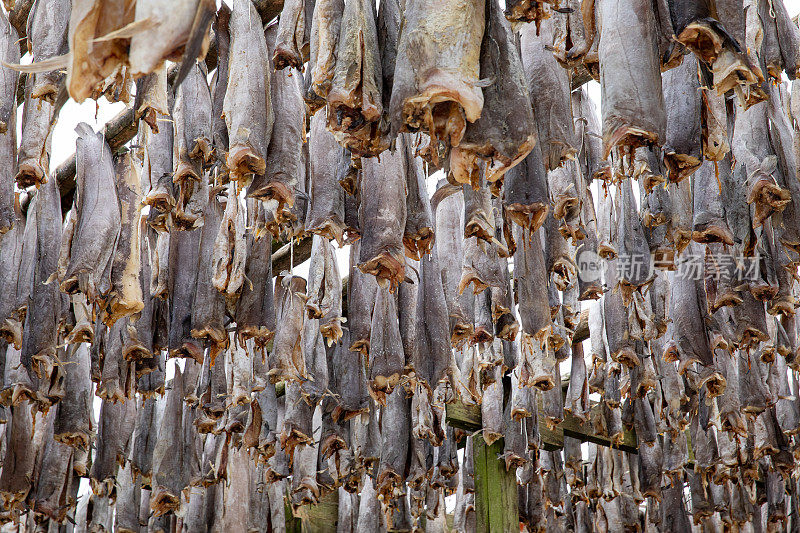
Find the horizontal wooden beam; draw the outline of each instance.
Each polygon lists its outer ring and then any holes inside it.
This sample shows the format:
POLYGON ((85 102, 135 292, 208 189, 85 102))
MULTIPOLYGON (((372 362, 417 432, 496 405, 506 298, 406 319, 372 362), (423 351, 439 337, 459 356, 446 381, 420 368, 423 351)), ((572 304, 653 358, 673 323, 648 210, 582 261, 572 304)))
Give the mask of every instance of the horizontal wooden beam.
MULTIPOLYGON (((550 450, 563 449, 563 437, 568 436, 584 442, 591 442, 599 445, 611 447, 638 454, 638 446, 635 431, 631 430, 625 431, 621 442, 613 442, 608 436, 595 429, 601 427, 602 409, 601 404, 596 404, 590 411, 589 420, 585 422, 577 418, 569 412, 564 412, 564 419, 553 428, 548 427, 544 421, 544 416, 540 409, 539 424, 539 431, 543 448, 550 450)), ((480 431, 482 427, 480 406, 463 404, 460 401, 446 405, 446 422, 451 426, 470 432, 480 431)))

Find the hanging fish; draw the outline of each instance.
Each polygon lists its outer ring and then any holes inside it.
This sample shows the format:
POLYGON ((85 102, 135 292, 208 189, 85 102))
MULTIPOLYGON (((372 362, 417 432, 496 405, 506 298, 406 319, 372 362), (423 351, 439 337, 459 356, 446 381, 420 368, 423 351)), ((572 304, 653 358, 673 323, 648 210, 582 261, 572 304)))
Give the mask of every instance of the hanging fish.
POLYGON ((254 5, 246 0, 235 0, 230 23, 230 46, 228 82, 223 109, 229 137, 229 149, 227 157, 227 165, 233 181, 240 181, 244 185, 249 184, 254 174, 263 174, 266 169, 265 161, 273 127, 274 115, 271 99, 271 78, 266 41, 259 17, 254 5))
POLYGON ((439 141, 448 146, 458 146, 464 136, 467 122, 474 122, 479 118, 484 102, 479 82, 480 70, 480 49, 485 23, 485 1, 475 0, 459 5, 449 1, 439 3, 411 2, 405 6, 403 28, 398 45, 394 82, 389 112, 392 132, 424 130, 431 138, 430 145, 423 150, 424 157, 433 163, 438 163, 439 141))

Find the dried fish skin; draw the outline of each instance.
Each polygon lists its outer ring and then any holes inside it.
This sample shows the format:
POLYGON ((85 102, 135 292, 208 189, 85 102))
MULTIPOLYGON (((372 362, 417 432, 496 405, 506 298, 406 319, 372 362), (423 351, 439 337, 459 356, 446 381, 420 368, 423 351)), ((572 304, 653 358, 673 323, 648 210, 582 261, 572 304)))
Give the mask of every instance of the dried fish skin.
POLYGON ((747 202, 755 206, 751 227, 756 228, 762 225, 774 213, 781 212, 791 200, 791 193, 780 185, 775 176, 779 174, 777 167, 778 161, 770 144, 763 141, 769 137, 768 110, 768 102, 762 102, 745 109, 737 105, 735 125, 732 140, 732 154, 735 162, 733 172, 744 172, 747 202))
MULTIPOLYGON (((717 165, 707 159, 693 175, 693 187, 692 194, 694 202, 693 215, 693 240, 699 243, 707 244, 716 242, 733 245, 733 236, 728 226, 725 216, 725 206, 720 185, 715 175, 715 171, 721 173, 729 169, 729 165, 717 165)), ((723 183, 730 181, 723 178, 723 183)))
POLYGON ((180 494, 185 487, 185 476, 183 469, 184 440, 182 423, 184 407, 183 402, 184 387, 183 376, 180 369, 176 367, 171 387, 168 391, 156 443, 153 450, 152 467, 152 494, 150 504, 150 508, 156 516, 160 516, 170 511, 176 511, 181 507, 180 494))
POLYGON ((345 0, 319 0, 315 2, 312 20, 310 47, 309 71, 310 85, 305 98, 311 113, 315 113, 319 108, 325 105, 325 100, 332 85, 337 58, 337 50, 341 28, 341 23, 345 7, 345 0))
POLYGON ((517 300, 520 305, 519 312, 522 329, 526 335, 539 337, 545 334, 552 326, 552 322, 547 287, 547 271, 539 232, 528 233, 520 228, 514 228, 515 240, 518 244, 517 250, 514 256, 514 283, 516 290, 517 300))
POLYGON ((175 142, 173 160, 174 164, 173 183, 176 190, 176 201, 172 218, 174 229, 183 230, 193 229, 202 226, 202 214, 207 198, 208 178, 202 169, 209 164, 213 156, 213 148, 211 140, 211 95, 203 68, 197 63, 190 71, 184 81, 178 89, 173 108, 175 142))
POLYGON ((271 57, 277 71, 289 67, 302 70, 304 48, 308 46, 308 39, 305 34, 306 23, 305 18, 305 6, 303 0, 290 0, 283 6, 277 27, 277 34, 274 52, 271 57))
MULTIPOLYGON (((11 229, 16 220, 14 184, 14 176, 16 172, 17 154, 16 126, 17 120, 16 97, 19 80, 19 72, 3 65, 0 69, 0 133, 0 160, 8 162, 3 168, 3 175, 0 179, 0 235, 4 234, 11 229)), ((0 20, 0 56, 5 63, 18 63, 20 56, 16 31, 9 23, 6 17, 2 16, 0 20)))
POLYGON ((110 276, 114 253, 121 227, 121 214, 115 183, 114 160, 102 134, 96 133, 86 123, 80 123, 76 129, 78 135, 76 156, 77 160, 75 206, 77 215, 74 235, 69 242, 69 262, 60 279, 60 289, 69 294, 83 292, 91 304, 109 291, 111 287, 110 276))
POLYGON ((306 222, 306 229, 311 232, 323 236, 329 240, 336 239, 339 244, 343 246, 345 225, 344 220, 344 199, 345 191, 339 184, 339 158, 342 150, 331 133, 325 128, 325 110, 320 110, 312 117, 311 122, 309 144, 311 197, 308 215, 306 222))
POLYGON ((197 268, 197 281, 191 313, 191 333, 192 337, 203 340, 210 349, 208 357, 213 361, 216 355, 228 346, 228 336, 224 326, 225 308, 225 296, 212 283, 215 270, 214 266, 214 254, 218 233, 222 223, 224 210, 218 197, 218 189, 212 187, 203 217, 203 227, 195 231, 201 231, 199 257, 197 268))
MULTIPOLYGON (((60 0, 36 0, 28 16, 27 25, 28 46, 35 62, 41 62, 64 55, 68 52, 67 36, 70 19, 71 2, 60 0)), ((35 99, 45 99, 51 103, 55 103, 58 90, 63 81, 63 74, 58 68, 51 71, 36 73, 30 96, 35 99)), ((5 62, 12 63, 19 63, 19 55, 15 60, 5 62)), ((16 42, 16 31, 14 34, 16 42)))
POLYGON ((52 413, 43 422, 46 427, 41 438, 41 461, 37 467, 31 506, 35 517, 42 519, 48 518, 55 522, 60 522, 65 520, 70 504, 63 504, 69 501, 72 483, 79 481, 73 474, 73 453, 71 448, 52 439, 53 417, 52 413))
POLYGON ((282 379, 297 380, 305 374, 301 340, 305 311, 306 289, 306 280, 297 276, 290 277, 279 277, 276 281, 276 301, 278 305, 277 325, 272 350, 269 355, 269 366, 268 377, 271 382, 275 383, 282 379))
POLYGON ((389 144, 386 134, 387 126, 382 118, 383 112, 383 79, 379 54, 375 7, 374 2, 367 0, 350 0, 345 3, 336 55, 337 59, 331 86, 326 98, 328 105, 328 127, 340 143, 354 154, 361 156, 376 156, 388 148, 389 144))
POLYGON ((449 329, 448 311, 441 274, 442 270, 439 257, 433 254, 429 254, 421 258, 419 266, 421 279, 417 297, 417 330, 415 341, 415 349, 410 358, 410 362, 416 374, 416 380, 425 383, 432 390, 437 390, 440 384, 451 382, 451 370, 453 366, 451 347, 447 341, 449 329))
POLYGON ((697 60, 692 56, 686 56, 679 67, 668 70, 662 74, 662 84, 666 114, 666 135, 663 142, 663 161, 669 171, 669 180, 680 181, 693 173, 701 164, 703 157, 701 141, 701 96, 697 60))
POLYGON ((403 28, 398 45, 394 82, 389 111, 392 132, 425 130, 431 138, 430 160, 436 161, 437 143, 441 141, 450 146, 458 146, 464 136, 467 122, 475 122, 479 117, 484 104, 482 92, 478 84, 480 72, 480 48, 485 25, 485 0, 475 0, 457 3, 452 0, 429 2, 416 0, 405 6, 403 28))
POLYGON ((246 255, 246 242, 245 238, 246 226, 245 211, 241 205, 236 190, 236 185, 232 182, 228 187, 227 200, 224 213, 214 242, 212 256, 212 275, 211 282, 213 286, 230 300, 235 300, 244 282, 246 255))
POLYGON ((111 326, 117 319, 132 315, 141 311, 144 305, 140 279, 140 230, 139 219, 141 199, 140 178, 130 152, 116 156, 114 165, 117 195, 120 207, 120 229, 115 246, 110 278, 111 291, 104 299, 104 310, 102 319, 111 326))
POLYGON ((379 158, 367 158, 362 161, 363 169, 361 189, 370 193, 362 196, 359 211, 359 216, 362 233, 358 268, 363 272, 374 275, 382 288, 389 286, 393 291, 405 278, 405 266, 403 238, 407 218, 406 199, 407 195, 405 173, 407 172, 403 141, 399 138, 394 150, 388 150, 379 158))
POLYGON ((23 331, 22 346, 20 361, 33 383, 38 383, 37 401, 45 405, 51 403, 63 394, 62 370, 56 364, 56 353, 63 309, 61 295, 55 282, 47 282, 53 279, 56 273, 62 227, 61 200, 55 179, 40 188, 29 210, 27 225, 32 225, 36 227, 35 240, 32 258, 33 262, 29 298, 23 331))
POLYGON ((32 483, 37 454, 35 446, 31 445, 34 440, 34 413, 27 401, 22 401, 15 406, 11 407, 10 420, 11 424, 3 464, 9 466, 0 472, 0 498, 3 503, 3 508, 9 510, 21 506, 32 488, 32 483))
POLYGON ((660 63, 658 55, 655 21, 652 4, 639 0, 631 0, 623 2, 600 0, 599 9, 600 35, 598 50, 600 62, 600 77, 602 105, 603 141, 603 154, 606 159, 613 148, 619 146, 629 146, 633 148, 640 146, 664 143, 666 131, 666 116, 661 84, 660 63), (636 72, 639 79, 636 83, 623 84, 618 82, 631 72, 636 72), (643 43, 634 50, 628 50, 631 42, 643 43), (637 15, 631 20, 632 12, 637 15), (628 53, 619 53, 625 49, 628 53))
MULTIPOLYGON (((28 302, 27 297, 26 286, 30 291, 30 277, 26 275, 32 273, 27 269, 23 268, 23 259, 26 230, 26 220, 21 211, 18 200, 14 202, 14 221, 9 230, 0 236, 0 296, 0 337, 19 348, 22 342, 22 323, 24 319, 24 312, 28 302)), ((33 258, 33 251, 29 249, 35 245, 35 241, 28 245, 29 264, 33 258)), ((35 239, 35 229, 32 224, 27 233, 28 237, 35 239)))
POLYGON ((423 255, 431 252, 434 244, 433 216, 425 182, 426 176, 422 160, 414 156, 414 150, 410 136, 401 134, 406 137, 404 145, 405 153, 407 186, 406 209, 407 214, 403 239, 406 255, 418 262, 423 255))
POLYGON ((520 163, 507 172, 504 181, 503 202, 505 218, 532 234, 536 232, 543 224, 550 208, 547 175, 542 157, 541 147, 538 143, 532 149, 528 156, 520 163))
POLYGON ((719 14, 714 2, 703 0, 699 2, 678 0, 669 2, 669 8, 676 39, 693 52, 699 59, 708 64, 712 72, 714 85, 720 95, 734 88, 747 90, 747 86, 763 82, 763 76, 759 68, 751 64, 747 56, 742 51, 745 47, 742 15, 732 11, 739 10, 744 11, 741 2, 716 2, 720 7, 719 14), (731 27, 725 27, 730 23, 731 27))
POLYGON ((702 104, 701 109, 702 127, 701 131, 702 141, 702 149, 705 159, 719 162, 730 150, 730 143, 728 135, 727 112, 725 98, 708 89, 702 89, 702 104))
POLYGON ((64 395, 57 406, 57 415, 54 421, 53 439, 69 446, 89 451, 94 425, 92 406, 92 385, 90 377, 90 358, 87 344, 74 344, 67 347, 64 369, 64 395))
POLYGON ((164 64, 153 72, 141 78, 136 81, 136 97, 134 101, 135 118, 144 121, 150 128, 152 132, 158 133, 159 129, 159 117, 164 117, 170 114, 169 103, 169 99, 167 87, 168 83, 166 65, 164 64))
MULTIPOLYGON (((305 168, 303 160, 303 148, 306 138, 305 107, 303 101, 300 73, 294 67, 274 72, 270 79, 271 86, 270 90, 271 104, 275 118, 273 128, 266 155, 266 173, 255 175, 247 191, 247 196, 264 200, 274 200, 279 204, 273 216, 279 224, 284 218, 293 219, 291 210, 295 203, 296 193, 304 190, 302 183, 305 179, 305 168)), ((268 27, 266 37, 268 48, 275 42, 268 27)))
POLYGON ((49 162, 53 128, 56 120, 56 110, 53 104, 45 100, 35 100, 30 96, 33 85, 33 77, 29 75, 25 88, 26 97, 23 110, 22 133, 17 159, 17 168, 15 179, 17 186, 21 189, 33 186, 38 187, 48 180, 49 162))
POLYGON ((248 184, 253 174, 263 174, 267 168, 265 162, 273 128, 274 114, 271 102, 271 78, 266 41, 259 16, 253 4, 245 0, 235 0, 229 27, 231 35, 228 82, 223 108, 229 137, 229 149, 227 157, 227 166, 233 180, 248 184))
POLYGON ((127 59, 132 77, 139 77, 153 72, 167 59, 175 61, 182 57, 185 63, 204 58, 209 45, 208 30, 216 10, 216 4, 210 0, 180 0, 166 4, 157 0, 137 0, 135 4, 135 24, 139 26, 139 30, 132 33, 127 59))
POLYGON ((158 131, 140 127, 140 135, 139 142, 143 146, 142 157, 142 191, 144 196, 142 203, 158 213, 151 213, 151 217, 158 214, 156 228, 163 232, 167 231, 166 215, 170 212, 175 204, 173 189, 174 126, 170 115, 166 115, 164 119, 158 122, 158 131))
POLYGON ((319 328, 329 347, 338 342, 342 335, 341 323, 342 319, 342 303, 341 298, 342 290, 337 261, 333 247, 328 240, 316 234, 313 238, 308 284, 306 306, 309 318, 320 320, 319 328))
MULTIPOLYGON (((409 438, 396 438, 397 435, 409 435, 411 431, 410 423, 411 419, 409 403, 404 388, 398 387, 388 396, 386 404, 382 409, 380 439, 381 437, 380 460, 377 470, 377 490, 385 499, 399 494, 407 467, 409 438)), ((362 520, 359 516, 359 525, 362 520)))
POLYGON ((117 466, 124 464, 127 458, 126 450, 133 433, 136 420, 136 404, 133 400, 116 402, 107 399, 103 401, 100 411, 95 459, 94 458, 89 476, 93 492, 97 495, 104 496, 111 494, 113 490, 117 466))
POLYGON ((167 345, 169 356, 174 357, 188 357, 194 359, 198 364, 202 363, 203 356, 201 348, 191 334, 191 320, 197 284, 201 233, 199 229, 187 231, 175 231, 170 233, 168 244, 168 261, 166 266, 168 303, 168 338, 167 345))
POLYGON ((570 96, 569 73, 561 67, 553 54, 548 48, 552 48, 554 37, 554 22, 550 19, 541 23, 540 29, 534 24, 525 24, 520 34, 520 44, 525 74, 530 92, 530 100, 533 106, 533 113, 537 127, 538 139, 545 168, 549 171, 559 167, 568 159, 573 159, 577 151, 570 96))
POLYGON ((74 0, 72 4, 68 30, 69 51, 67 69, 67 87, 69 94, 76 102, 81 103, 87 98, 92 97, 95 90, 102 85, 104 80, 118 72, 124 65, 128 58, 129 36, 117 37, 116 32, 134 21, 136 3, 131 0, 74 0))
POLYGON ((406 363, 406 355, 403 350, 403 344, 401 336, 397 309, 394 297, 387 288, 378 288, 373 313, 369 349, 369 378, 368 383, 371 396, 382 405, 386 405, 386 397, 394 391, 403 375, 406 363))
MULTIPOLYGON (((238 300, 235 315, 235 321, 237 325, 237 337, 241 343, 254 338, 257 346, 265 346, 273 338, 276 327, 276 314, 274 294, 272 283, 272 240, 271 235, 252 231, 246 235, 246 248, 245 282, 238 300)), ((258 207, 258 217, 264 217, 264 207, 258 207)))
POLYGON ((459 294, 458 288, 461 278, 461 272, 464 261, 464 224, 463 220, 464 200, 462 189, 459 187, 455 193, 441 200, 435 208, 435 225, 437 238, 434 243, 434 253, 438 256, 448 312, 451 344, 455 347, 461 346, 472 334, 473 325, 472 310, 474 299, 470 293, 459 294))

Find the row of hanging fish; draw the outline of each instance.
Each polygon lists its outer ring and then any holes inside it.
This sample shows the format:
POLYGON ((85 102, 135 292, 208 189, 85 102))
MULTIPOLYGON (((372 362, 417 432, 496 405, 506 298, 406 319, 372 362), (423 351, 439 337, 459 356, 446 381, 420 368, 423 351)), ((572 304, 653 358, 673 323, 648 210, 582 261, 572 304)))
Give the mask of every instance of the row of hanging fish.
POLYGON ((51 2, 38 0, 28 19, 27 42, 35 64, 26 79, 21 139, 16 139, 19 44, 14 26, 0 16, 4 68, 0 69, 0 156, 9 162, 0 181, 0 333, 3 339, 0 519, 37 530, 120 531, 279 531, 286 527, 285 497, 295 513, 325 498, 337 498, 339 531, 448 530, 444 497, 456 494, 454 529, 472 532, 476 520, 471 436, 446 424, 445 405, 457 401, 480 408, 485 443, 503 442, 502 461, 519 481, 519 518, 528 530, 779 530, 798 527, 798 324, 800 87, 781 82, 782 72, 794 79, 799 32, 780 1, 724 2, 507 2, 504 12, 495 0, 426 2, 290 1, 266 29, 250 0, 207 13, 199 1, 169 8, 192 15, 166 24, 161 2, 51 2), (82 124, 77 129, 75 197, 65 206, 48 158, 64 87, 76 101, 89 96, 132 101, 139 134, 129 147, 112 151, 103 135, 82 124), (563 452, 544 450, 541 428, 554 428, 569 414, 619 445, 635 429, 638 454, 590 444, 586 455, 576 440, 565 437, 563 452), (307 278, 272 268, 273 240, 313 239, 307 278), (599 119, 585 89, 571 87, 582 71, 600 79, 603 115, 599 119), (196 62, 211 22, 217 62, 196 62), (182 76, 170 85, 166 63, 185 48, 182 76), (349 272, 340 272, 334 244, 349 247, 349 272), (586 307, 590 340, 572 343, 586 307), (158 44, 147 66, 135 66, 135 57, 158 44), (43 72, 68 58, 81 68, 43 72), (427 195, 435 168, 446 177, 427 195), (570 377, 562 391, 562 362, 570 377), (191 18, 190 32, 175 28, 191 18), (91 495, 79 490, 88 477, 91 495))

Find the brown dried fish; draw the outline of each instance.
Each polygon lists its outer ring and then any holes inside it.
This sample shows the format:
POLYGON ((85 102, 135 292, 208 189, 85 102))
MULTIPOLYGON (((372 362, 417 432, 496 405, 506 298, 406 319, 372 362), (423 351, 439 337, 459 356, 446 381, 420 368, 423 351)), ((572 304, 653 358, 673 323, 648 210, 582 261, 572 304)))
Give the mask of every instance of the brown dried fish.
POLYGON ((369 385, 370 393, 374 399, 382 405, 386 405, 386 398, 397 386, 403 374, 406 363, 406 355, 403 350, 403 343, 400 333, 397 309, 394 296, 385 288, 379 288, 376 295, 372 321, 369 349, 369 385))
POLYGON ((666 116, 666 135, 663 141, 663 161, 669 171, 669 180, 679 181, 692 174, 701 164, 703 157, 701 141, 701 113, 702 105, 697 60, 692 56, 688 56, 683 59, 681 65, 662 74, 662 83, 666 116))
POLYGON ((297 276, 285 277, 281 276, 276 280, 275 289, 277 306, 278 310, 276 331, 272 350, 269 355, 269 365, 268 378, 274 383, 282 379, 296 380, 305 373, 301 343, 301 335, 305 312, 305 302, 306 280, 297 276))
POLYGON ((121 212, 115 185, 114 162, 110 150, 102 134, 96 133, 84 122, 75 129, 79 136, 77 143, 76 191, 75 200, 76 217, 74 233, 67 243, 69 261, 64 271, 59 273, 60 289, 69 294, 80 292, 85 294, 89 302, 94 303, 111 289, 111 270, 116 245, 121 227, 121 212))
POLYGON ((259 221, 263 219, 265 212, 260 202, 248 203, 248 215, 251 221, 248 225, 252 230, 246 234, 246 251, 245 282, 238 300, 235 315, 239 342, 254 338, 258 346, 265 346, 274 335, 276 324, 276 314, 274 294, 272 283, 272 236, 258 231, 259 221))
MULTIPOLYGON (((47 61, 67 53, 69 48, 67 40, 68 27, 70 23, 70 14, 71 2, 66 2, 59 0, 37 0, 32 7, 27 20, 28 49, 32 54, 34 62, 47 61)), ((58 68, 47 72, 36 73, 31 93, 32 98, 46 100, 54 104, 60 86, 63 82, 64 75, 58 68)), ((19 55, 14 59, 5 61, 9 63, 19 63, 19 55)))
POLYGON ((345 6, 344 0, 317 0, 315 3, 311 30, 310 47, 309 73, 310 83, 305 98, 311 113, 315 113, 319 108, 325 105, 325 100, 332 85, 337 58, 336 53, 340 37, 340 29, 345 6))
POLYGON ((569 76, 568 72, 559 65, 554 55, 548 48, 552 48, 554 37, 554 22, 550 19, 543 21, 540 25, 526 24, 522 29, 520 36, 521 51, 538 133, 538 141, 546 170, 553 170, 575 155, 577 143, 575 136, 571 106, 569 76))
MULTIPOLYGON (((303 148, 306 138, 305 108, 303 101, 300 74, 294 67, 274 72, 270 79, 270 90, 271 104, 275 117, 273 129, 266 155, 266 171, 262 174, 256 174, 248 189, 247 196, 267 200, 275 200, 277 204, 273 217, 279 225, 284 218, 292 218, 291 210, 295 204, 296 194, 305 190, 303 183, 306 178, 305 166, 303 162, 303 148)), ((270 27, 266 32, 267 47, 272 50, 275 40, 270 27)))
POLYGON ((130 152, 115 157, 115 169, 117 197, 120 205, 120 230, 115 246, 110 278, 111 284, 110 293, 104 297, 104 312, 100 317, 111 326, 119 318, 132 315, 141 311, 144 305, 140 279, 140 230, 139 219, 141 199, 140 179, 130 152))
POLYGON ((342 319, 342 290, 336 257, 333 247, 328 240, 318 235, 314 235, 313 240, 309 273, 306 305, 309 318, 320 320, 319 328, 322 335, 327 341, 328 347, 338 342, 342 335, 341 323, 342 319))
POLYGON ((383 110, 381 59, 379 54, 375 7, 373 2, 365 0, 351 0, 345 3, 336 55, 336 65, 331 85, 326 98, 328 105, 328 126, 341 144, 355 155, 376 156, 389 147, 387 131, 383 110))
POLYGON ((641 0, 630 0, 625 2, 601 1, 599 5, 599 40, 600 82, 602 91, 603 153, 606 159, 614 146, 619 146, 635 148, 639 146, 664 143, 666 124, 665 106, 661 86, 660 64, 655 36, 657 32, 653 5, 641 0), (637 72, 637 83, 619 83, 630 72, 637 72), (633 49, 628 46, 634 42, 642 44, 633 49), (634 19, 629 18, 632 13, 637 14, 634 19))
POLYGON ((259 16, 253 4, 245 0, 236 0, 230 22, 230 48, 228 82, 223 109, 229 135, 229 149, 227 157, 227 166, 233 180, 248 184, 253 174, 263 174, 266 169, 265 161, 273 127, 274 118, 270 88, 271 78, 266 41, 259 16))
POLYGON ((329 240, 336 239, 339 244, 343 246, 343 235, 345 228, 344 198, 345 192, 338 182, 339 159, 341 150, 334 137, 325 127, 325 110, 320 110, 311 119, 311 123, 309 144, 311 197, 306 227, 309 231, 324 236, 329 240))
POLYGON ((478 84, 480 73, 480 49, 485 23, 485 0, 473 0, 456 4, 451 0, 442 0, 433 3, 416 1, 405 5, 403 29, 398 45, 394 82, 389 112, 391 119, 392 132, 424 130, 431 136, 431 144, 424 152, 424 157, 433 162, 438 163, 438 142, 443 142, 448 146, 458 146, 464 136, 467 122, 476 122, 484 105, 482 92, 478 84))
POLYGON ((235 301, 244 283, 246 256, 246 214, 240 203, 236 190, 236 183, 231 183, 228 187, 227 201, 213 247, 211 268, 212 272, 211 284, 219 291, 225 295, 228 300, 235 301))
POLYGON ((415 158, 411 136, 407 134, 401 134, 405 139, 406 174, 407 184, 406 208, 407 214, 403 239, 406 255, 415 260, 419 261, 421 257, 432 250, 434 243, 434 234, 431 207, 426 188, 426 175, 421 158, 415 158))
POLYGON ((367 158, 363 162, 362 190, 371 192, 362 196, 359 215, 362 234, 358 267, 362 272, 374 275, 381 287, 390 286, 392 291, 403 281, 405 274, 403 247, 402 240, 406 223, 406 180, 402 173, 407 172, 403 141, 398 139, 395 149, 387 151, 379 158, 367 158))
POLYGON ((202 224, 202 215, 207 199, 208 178, 202 170, 211 162, 213 149, 211 138, 211 94, 206 80, 205 69, 198 64, 189 71, 186 79, 178 89, 172 112, 174 120, 175 134, 174 167, 173 182, 176 188, 176 203, 173 215, 173 224, 176 229, 183 230, 197 228, 202 224))
POLYGON ((26 97, 23 110, 22 125, 22 134, 17 159, 17 168, 15 179, 18 187, 25 188, 32 186, 38 187, 48 179, 47 174, 49 167, 50 150, 52 139, 52 132, 56 119, 57 111, 55 105, 47 101, 33 99, 31 93, 33 86, 33 76, 28 76, 25 88, 26 97))

